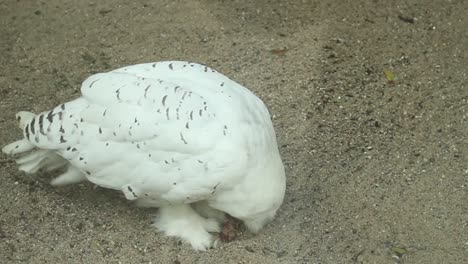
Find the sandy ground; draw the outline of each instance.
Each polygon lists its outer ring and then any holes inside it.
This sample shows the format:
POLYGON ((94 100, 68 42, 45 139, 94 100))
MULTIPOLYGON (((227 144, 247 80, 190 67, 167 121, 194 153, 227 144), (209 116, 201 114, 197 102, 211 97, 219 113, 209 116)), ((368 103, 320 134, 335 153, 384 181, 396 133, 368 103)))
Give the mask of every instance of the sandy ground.
POLYGON ((6 156, 1 156, 0 215, 0 263, 369 263, 468 263, 468 202, 467 189, 468 167, 468 15, 468 0, 428 1, 340 1, 216 1, 139 1, 7 0, 0 2, 0 124, 0 141, 3 145, 21 137, 13 116, 19 110, 40 112, 79 95, 80 82, 91 74, 131 64, 164 60, 187 60, 207 64, 253 90, 266 102, 272 112, 288 177, 286 198, 277 218, 257 236, 245 233, 236 241, 206 252, 195 252, 187 245, 156 233, 150 224, 155 211, 136 208, 112 191, 96 189, 89 183, 55 189, 48 184, 52 176, 46 173, 28 176, 18 172, 14 162, 6 156), (383 72, 393 73, 395 80, 391 83, 383 72))

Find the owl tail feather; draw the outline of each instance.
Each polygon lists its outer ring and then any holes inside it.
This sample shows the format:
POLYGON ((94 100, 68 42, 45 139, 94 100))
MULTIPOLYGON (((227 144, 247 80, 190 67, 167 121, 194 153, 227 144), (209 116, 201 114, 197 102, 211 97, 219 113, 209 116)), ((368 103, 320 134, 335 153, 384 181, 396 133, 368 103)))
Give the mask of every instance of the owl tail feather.
POLYGON ((53 151, 40 149, 32 150, 35 148, 30 142, 25 139, 23 139, 14 142, 4 147, 2 151, 7 154, 19 154, 34 150, 16 159, 16 161, 19 166, 19 170, 29 174, 37 172, 40 168, 45 168, 50 171, 61 167, 66 165, 68 162, 54 152, 53 151))
POLYGON ((55 153, 49 150, 36 150, 22 157, 17 159, 16 161, 19 166, 19 170, 29 174, 37 172, 39 169, 44 168, 49 171, 65 166, 68 162, 55 153))
POLYGON ((32 119, 36 116, 34 113, 25 111, 20 111, 15 115, 17 120, 18 120, 18 124, 21 129, 24 129, 25 126, 32 121, 32 119))
MULTIPOLYGON (((31 150, 35 148, 35 146, 25 138, 22 139, 14 142, 13 142, 2 148, 2 152, 6 154, 17 154, 26 152, 31 150)), ((35 114, 30 112, 22 111, 20 111, 15 115, 19 126, 23 131, 26 125, 26 124, 30 123, 35 116, 35 114)))
MULTIPOLYGON (((46 168, 47 170, 51 170, 59 168, 67 164, 67 161, 62 158, 54 152, 49 150, 37 149, 30 141, 25 138, 22 139, 9 144, 2 148, 2 152, 9 155, 21 154, 32 151, 16 159, 19 166, 19 170, 23 171, 26 173, 33 173, 37 172, 40 168, 46 168)), ((30 123, 35 116, 35 114, 28 112, 23 111, 16 114, 16 119, 18 120, 20 128, 23 130, 26 124, 30 123)))
POLYGON ((9 155, 23 153, 31 150, 35 148, 35 146, 26 139, 25 138, 20 140, 19 140, 9 144, 6 146, 2 148, 2 152, 9 155))

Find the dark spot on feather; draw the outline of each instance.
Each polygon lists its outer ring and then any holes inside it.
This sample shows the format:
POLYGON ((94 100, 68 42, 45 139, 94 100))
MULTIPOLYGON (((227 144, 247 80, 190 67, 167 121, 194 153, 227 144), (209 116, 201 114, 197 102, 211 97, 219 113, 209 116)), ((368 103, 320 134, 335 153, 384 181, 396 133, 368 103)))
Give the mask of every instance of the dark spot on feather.
POLYGON ((38 143, 39 143, 39 139, 37 135, 35 138, 35 142, 38 143))
POLYGON ((185 127, 187 128, 185 129, 189 129, 189 122, 187 122, 185 127))
POLYGON ((145 193, 146 194, 144 194, 147 198, 149 195, 145 193))
POLYGON ((152 67, 155 68, 156 67, 156 63, 152 64, 152 67))
POLYGON ((166 110, 166 114, 167 120, 171 119, 169 117, 169 110, 171 109, 167 108, 166 110))
POLYGON ((100 126, 99 129, 99 134, 102 134, 102 130, 100 126))
POLYGON ((165 106, 165 102, 167 98, 168 95, 165 95, 162 99, 162 105, 165 106))
POLYGON ((205 106, 204 108, 205 112, 207 110, 207 106, 205 106))
POLYGON ((136 146, 139 150, 140 149, 140 145, 138 144, 136 144, 136 146))
POLYGON ((44 129, 43 128, 43 124, 44 114, 41 114, 39 117, 39 130, 42 135, 45 135, 44 129))
POLYGON ((207 72, 208 71, 208 67, 206 65, 204 68, 204 72, 207 72))
POLYGON ((92 174, 88 171, 86 171, 86 174, 90 175, 92 174))
POLYGON ((116 132, 113 132, 113 135, 116 136, 116 132))
POLYGON ((83 118, 82 119, 81 117, 80 122, 83 122, 83 118))
POLYGON ((105 109, 102 115, 103 117, 106 116, 107 109, 105 109))
POLYGON ((127 187, 128 191, 133 192, 133 189, 129 186, 127 187))
POLYGON ((115 91, 116 95, 116 97, 120 102, 120 88, 115 91))
POLYGON ((148 157, 151 158, 153 156, 150 154, 148 154, 148 157))
POLYGON ((93 81, 89 86, 89 88, 93 88, 91 87, 100 79, 93 81))
POLYGON ((34 117, 31 122, 30 125, 31 133, 34 134, 35 134, 35 117, 34 117))
POLYGON ((191 111, 189 115, 191 121, 192 119, 193 121, 193 111, 191 111))
POLYGON ((163 161, 167 164, 168 164, 170 163, 166 160, 163 161))
POLYGON ((18 122, 19 120, 20 122, 21 118, 18 114, 17 119, 18 122))
POLYGON ((151 85, 149 85, 145 88, 144 93, 144 98, 148 97, 147 96, 147 93, 151 85))
POLYGON ((179 88, 180 90, 180 86, 175 86, 174 89, 174 93, 176 93, 179 88))
POLYGON ((49 112, 47 116, 47 120, 50 122, 54 121, 53 120, 53 117, 54 113, 53 115, 53 110, 49 112))
POLYGON ((134 123, 137 123, 138 121, 136 117, 135 116, 134 123))
POLYGON ((199 112, 200 118, 202 115, 202 111, 204 110, 200 109, 199 112))
POLYGON ((220 85, 222 88, 224 86, 224 82, 223 81, 220 85))
POLYGON ((65 133, 65 132, 62 125, 61 124, 59 131, 59 132, 64 133, 65 133))
POLYGON ((200 160, 196 160, 200 163, 202 163, 204 162, 200 160))
POLYGON ((185 143, 183 144, 188 144, 186 140, 185 140, 183 135, 181 131, 180 134, 180 139, 185 143))
POLYGON ((65 104, 61 104, 60 107, 62 110, 65 110, 65 104))
POLYGON ((185 91, 181 99, 184 100, 186 95, 189 93, 186 91, 185 91))
POLYGON ((62 134, 60 138, 60 143, 66 143, 67 142, 64 138, 62 134))
POLYGON ((109 143, 106 143, 106 146, 109 146, 109 143))
POLYGON ((83 157, 79 157, 79 159, 80 161, 84 159, 83 157))
POLYGON ((58 114, 59 118, 59 120, 62 120, 63 118, 63 112, 59 112, 58 114))
POLYGON ((79 128, 78 124, 76 123, 72 124, 76 127, 74 128, 79 128))
POLYGON ((169 64, 169 67, 172 71, 173 69, 173 65, 172 64, 173 63, 169 64))
POLYGON ((78 150, 74 147, 70 150, 73 152, 77 151, 78 150))
POLYGON ((66 149, 68 152, 71 148, 72 147, 67 147, 66 149))
POLYGON ((72 118, 73 117, 72 113, 70 116, 69 114, 69 118, 72 118))

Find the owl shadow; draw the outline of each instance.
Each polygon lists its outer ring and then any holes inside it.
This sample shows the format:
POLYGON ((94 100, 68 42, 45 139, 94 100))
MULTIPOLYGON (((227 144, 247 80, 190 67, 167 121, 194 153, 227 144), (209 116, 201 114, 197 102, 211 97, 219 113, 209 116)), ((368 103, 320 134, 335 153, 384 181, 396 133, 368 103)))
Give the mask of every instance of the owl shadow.
POLYGON ((100 187, 87 180, 79 183, 72 184, 61 186, 54 186, 49 183, 57 176, 64 172, 63 168, 50 171, 41 170, 36 173, 31 175, 20 172, 15 173, 14 180, 20 184, 27 185, 29 192, 33 192, 42 191, 56 197, 61 199, 65 203, 73 204, 77 211, 85 210, 91 213, 115 215, 122 219, 127 219, 130 221, 138 221, 146 224, 157 214, 157 208, 140 208, 136 206, 134 202, 127 200, 121 191, 100 187))

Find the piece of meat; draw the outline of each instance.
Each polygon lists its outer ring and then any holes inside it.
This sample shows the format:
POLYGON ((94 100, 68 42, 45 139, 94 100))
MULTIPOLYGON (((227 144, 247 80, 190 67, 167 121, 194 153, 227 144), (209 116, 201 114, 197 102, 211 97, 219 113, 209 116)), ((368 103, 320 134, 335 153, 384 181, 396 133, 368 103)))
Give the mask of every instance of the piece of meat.
POLYGON ((219 235, 221 241, 224 242, 230 242, 236 239, 238 235, 241 231, 242 226, 242 222, 239 220, 229 215, 226 215, 226 219, 225 219, 223 224, 222 229, 219 235))

